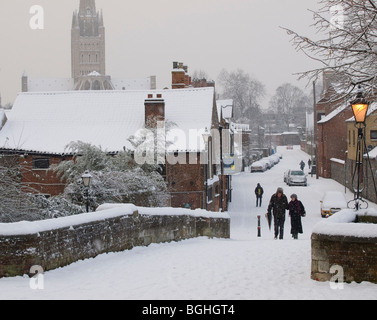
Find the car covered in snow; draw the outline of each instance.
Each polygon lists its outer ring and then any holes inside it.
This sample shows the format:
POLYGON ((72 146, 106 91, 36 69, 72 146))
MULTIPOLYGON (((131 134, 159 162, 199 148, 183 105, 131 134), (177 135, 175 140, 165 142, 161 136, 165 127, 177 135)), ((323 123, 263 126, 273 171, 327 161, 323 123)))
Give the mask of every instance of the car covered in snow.
POLYGON ((321 207, 321 215, 324 219, 344 209, 347 209, 348 207, 346 198, 343 192, 337 191, 327 191, 322 199, 320 207, 321 207))
POLYGON ((285 174, 284 181, 290 186, 296 185, 307 186, 307 178, 305 174, 302 170, 288 170, 285 174))
POLYGON ((263 161, 256 161, 251 165, 250 170, 251 173, 256 172, 265 172, 267 169, 267 163, 263 161))

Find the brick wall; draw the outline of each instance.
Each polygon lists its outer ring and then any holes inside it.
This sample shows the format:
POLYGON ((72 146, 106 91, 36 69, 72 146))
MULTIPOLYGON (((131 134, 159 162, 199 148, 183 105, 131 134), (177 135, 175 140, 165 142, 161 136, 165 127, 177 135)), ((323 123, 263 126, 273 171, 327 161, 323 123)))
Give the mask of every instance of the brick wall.
MULTIPOLYGON (((6 276, 21 276, 29 273, 31 267, 38 264, 46 271, 65 266, 77 261, 95 257, 101 253, 117 252, 131 249, 136 246, 147 246, 152 243, 158 243, 176 241, 202 236, 225 238, 230 238, 230 219, 220 214, 218 218, 202 216, 189 210, 178 209, 174 210, 181 210, 179 215, 169 214, 164 215, 142 214, 138 212, 144 208, 138 208, 131 214, 124 209, 117 209, 127 213, 109 216, 105 213, 111 210, 46 221, 42 223, 65 223, 57 228, 44 228, 40 231, 41 222, 29 223, 32 233, 28 234, 21 233, 9 234, 8 230, 12 228, 12 224, 0 227, 0 247, 0 278, 6 276), (94 221, 82 221, 87 217, 95 217, 100 220, 94 221), (98 215, 104 217, 99 219, 98 215)), ((155 210, 149 208, 143 210, 155 210)))
MULTIPOLYGON (((359 283, 365 281, 377 283, 377 234, 373 235, 375 232, 375 226, 369 223, 376 223, 377 217, 375 216, 365 221, 363 216, 357 217, 356 215, 356 219, 350 223, 353 230, 350 232, 346 223, 337 223, 326 229, 331 231, 323 233, 318 231, 313 233, 311 242, 312 250, 312 260, 311 279, 319 281, 331 281, 334 276, 339 276, 339 274, 330 272, 334 265, 336 268, 340 267, 343 272, 343 281, 348 283, 355 282, 359 283), (368 228, 374 228, 371 233, 365 230, 365 225, 355 223, 355 221, 361 222, 368 222, 368 228), (342 227, 346 225, 345 233, 342 235, 342 227)), ((343 214, 343 211, 336 214, 343 214)))
POLYGON ((49 169, 53 165, 57 165, 63 160, 70 160, 65 158, 57 156, 29 155, 24 156, 20 156, 19 158, 22 177, 22 184, 24 189, 25 187, 27 191, 30 191, 30 187, 36 193, 38 192, 42 194, 53 196, 59 195, 63 193, 66 185, 60 179, 54 171, 49 169), (33 161, 37 160, 40 159, 45 159, 49 161, 49 168, 45 169, 37 169, 33 167, 33 161))
MULTIPOLYGON (((375 160, 371 158, 370 162, 370 166, 366 161, 362 169, 363 173, 361 180, 361 182, 364 187, 362 194, 362 197, 369 201, 376 203, 377 201, 377 192, 376 194, 374 183, 377 182, 377 176, 375 175, 373 180, 372 174, 375 174, 377 171, 377 164, 375 160)), ((335 180, 341 184, 346 186, 349 190, 353 190, 352 181, 353 176, 355 168, 355 161, 353 160, 347 159, 344 165, 336 162, 331 161, 331 179, 335 180)), ((357 177, 356 175, 354 183, 356 188, 357 182, 357 177)))
POLYGON ((331 178, 331 163, 330 159, 335 158, 345 160, 347 148, 347 129, 346 120, 352 117, 352 110, 348 108, 330 120, 324 123, 318 125, 318 133, 319 137, 318 142, 318 168, 319 175, 325 178, 331 178))

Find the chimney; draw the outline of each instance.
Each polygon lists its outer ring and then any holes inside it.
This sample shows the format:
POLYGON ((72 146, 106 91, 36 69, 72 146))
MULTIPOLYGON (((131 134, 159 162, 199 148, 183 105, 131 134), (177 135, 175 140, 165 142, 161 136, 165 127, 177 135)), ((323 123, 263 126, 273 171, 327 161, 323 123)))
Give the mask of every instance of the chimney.
POLYGON ((148 98, 145 101, 145 127, 148 129, 156 129, 157 127, 157 122, 161 121, 165 121, 165 102, 163 98, 162 99, 162 94, 148 94, 148 98))
POLYGON ((173 62, 172 79, 172 89, 180 89, 185 88, 186 84, 185 86, 186 78, 185 71, 183 68, 183 63, 173 62))

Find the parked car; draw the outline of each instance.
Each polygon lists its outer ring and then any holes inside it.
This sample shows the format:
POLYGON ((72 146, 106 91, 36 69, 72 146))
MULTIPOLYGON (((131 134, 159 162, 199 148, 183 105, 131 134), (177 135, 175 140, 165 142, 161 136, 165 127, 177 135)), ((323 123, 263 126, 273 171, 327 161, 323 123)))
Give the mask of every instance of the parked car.
POLYGON ((287 183, 288 175, 290 171, 291 170, 288 170, 284 172, 284 182, 287 183))
POLYGON ((250 172, 265 172, 267 169, 267 164, 265 162, 261 161, 257 161, 253 163, 250 168, 250 172))
POLYGON ((307 186, 307 178, 304 172, 300 170, 289 170, 285 179, 287 184, 290 186, 294 185, 298 185, 307 186))
POLYGON ((271 169, 272 165, 271 164, 271 160, 270 162, 267 158, 263 158, 259 160, 261 162, 265 164, 266 165, 266 169, 271 169))
POLYGON ((280 161, 279 155, 278 157, 276 154, 274 154, 270 156, 269 155, 268 159, 272 159, 273 160, 275 165, 279 163, 280 161))
POLYGON ((269 168, 270 168, 274 167, 275 163, 275 160, 270 156, 262 159, 269 162, 269 168))
POLYGON ((347 209, 347 201, 345 197, 344 193, 343 193, 339 191, 330 191, 326 192, 321 202, 320 209, 321 207, 321 217, 326 218, 342 210, 343 209, 347 209))

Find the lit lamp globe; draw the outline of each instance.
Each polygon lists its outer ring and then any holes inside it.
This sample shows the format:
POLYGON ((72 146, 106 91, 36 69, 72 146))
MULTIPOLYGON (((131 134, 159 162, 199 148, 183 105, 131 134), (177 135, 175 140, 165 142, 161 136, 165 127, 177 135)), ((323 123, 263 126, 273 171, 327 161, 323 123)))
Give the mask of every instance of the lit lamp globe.
POLYGON ((352 109, 354 116, 356 124, 365 124, 369 103, 364 99, 362 91, 360 90, 357 95, 356 99, 355 100, 351 102, 352 109))

